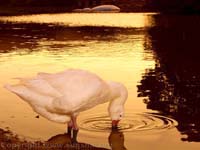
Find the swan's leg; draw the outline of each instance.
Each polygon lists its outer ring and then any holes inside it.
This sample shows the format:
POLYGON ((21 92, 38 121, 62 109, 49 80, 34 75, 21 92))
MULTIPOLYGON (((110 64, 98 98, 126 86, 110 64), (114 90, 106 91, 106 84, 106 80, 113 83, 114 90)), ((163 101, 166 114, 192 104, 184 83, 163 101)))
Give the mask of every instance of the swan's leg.
POLYGON ((74 116, 74 114, 71 118, 71 119, 73 126, 72 125, 73 130, 78 130, 79 128, 78 127, 77 120, 77 116, 74 116))
POLYGON ((68 121, 68 126, 67 133, 71 138, 71 132, 73 127, 73 123, 71 119, 69 123, 68 121))
POLYGON ((72 141, 74 143, 79 143, 77 142, 77 138, 78 132, 79 130, 73 130, 73 134, 72 141))
POLYGON ((77 122, 77 116, 72 116, 71 118, 73 126, 72 125, 73 131, 73 135, 72 139, 73 143, 77 143, 77 135, 79 130, 77 122))

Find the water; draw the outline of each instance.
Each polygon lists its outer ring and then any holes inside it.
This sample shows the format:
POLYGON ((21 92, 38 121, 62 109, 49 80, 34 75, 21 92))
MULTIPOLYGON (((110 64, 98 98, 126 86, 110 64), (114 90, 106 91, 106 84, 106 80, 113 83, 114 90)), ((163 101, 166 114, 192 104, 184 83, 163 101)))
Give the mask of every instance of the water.
MULTIPOLYGON (((147 113, 140 114, 134 113, 136 114, 126 114, 126 115, 123 120, 119 123, 118 128, 119 131, 124 132, 135 132, 150 131, 151 133, 154 132, 164 131, 174 127, 177 126, 178 123, 174 120, 170 118, 155 114, 147 113)), ((106 115, 98 114, 100 115, 95 114, 94 116, 87 115, 87 118, 85 118, 81 121, 80 121, 79 125, 81 129, 90 131, 101 132, 109 132, 112 130, 111 125, 110 118, 106 115)))
POLYGON ((0 82, 1 105, 0 114, 0 126, 3 128, 8 128, 22 137, 32 140, 46 140, 56 135, 63 133, 66 129, 66 125, 59 124, 51 122, 41 117, 36 119, 37 114, 33 112, 29 106, 19 98, 5 90, 2 86, 7 83, 17 83, 13 78, 18 77, 29 77, 33 76, 38 72, 55 72, 63 70, 67 68, 79 68, 89 70, 97 74, 106 80, 114 80, 124 83, 128 89, 129 95, 125 108, 126 110, 124 119, 120 122, 118 131, 111 131, 110 122, 107 113, 107 104, 100 105, 81 114, 78 119, 80 130, 78 137, 78 141, 95 146, 111 149, 134 149, 145 150, 151 148, 156 150, 181 149, 185 150, 192 149, 196 150, 200 148, 200 140, 199 131, 200 127, 199 118, 200 111, 199 94, 200 84, 198 52, 199 50, 198 38, 200 21, 198 16, 163 16, 158 14, 136 13, 102 14, 79 14, 51 14, 8 17, 0 17, 0 71, 1 75, 0 82))

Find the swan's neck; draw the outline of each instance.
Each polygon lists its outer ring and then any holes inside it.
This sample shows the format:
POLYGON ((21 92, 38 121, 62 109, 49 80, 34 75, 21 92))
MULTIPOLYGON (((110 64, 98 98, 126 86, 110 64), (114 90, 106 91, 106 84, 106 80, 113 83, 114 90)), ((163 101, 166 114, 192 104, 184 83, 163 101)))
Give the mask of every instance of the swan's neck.
POLYGON ((123 106, 125 103, 127 99, 128 93, 126 88, 123 84, 115 82, 109 81, 108 84, 110 88, 110 102, 109 109, 112 109, 112 107, 123 106))

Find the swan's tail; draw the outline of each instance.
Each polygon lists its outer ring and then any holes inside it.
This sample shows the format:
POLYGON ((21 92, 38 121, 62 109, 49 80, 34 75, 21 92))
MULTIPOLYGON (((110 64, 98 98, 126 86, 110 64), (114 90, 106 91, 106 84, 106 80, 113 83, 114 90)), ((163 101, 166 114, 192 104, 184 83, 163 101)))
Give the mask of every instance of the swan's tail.
POLYGON ((27 88, 25 86, 21 85, 13 85, 8 84, 4 85, 4 87, 5 88, 9 91, 16 94, 17 95, 23 98, 23 99, 29 95, 29 91, 27 94, 27 88))
POLYGON ((47 106, 51 104, 52 99, 51 97, 47 97, 37 93, 35 91, 31 90, 25 86, 20 84, 16 85, 12 85, 6 84, 4 87, 11 92, 17 95, 25 101, 32 105, 34 104, 34 105, 36 104, 40 106, 47 106))
POLYGON ((11 92, 15 93, 16 92, 15 88, 11 85, 10 84, 6 84, 5 83, 4 88, 10 91, 11 92))
MULTIPOLYGON (((15 85, 5 84, 4 87, 5 89, 9 90, 9 91, 14 93, 17 94, 18 93, 20 88, 18 88, 22 85, 15 85)), ((11 79, 21 80, 24 78, 20 78, 16 77, 18 78, 13 78, 11 79)))
POLYGON ((50 113, 46 108, 46 107, 51 106, 52 99, 51 97, 47 97, 34 92, 35 91, 30 90, 30 89, 23 85, 17 84, 19 85, 11 85, 7 84, 3 87, 10 91, 14 93, 20 97, 25 101, 28 102, 35 112, 39 113, 42 116, 52 121, 59 123, 66 123, 70 121, 70 117, 66 115, 61 115, 54 113, 50 113))

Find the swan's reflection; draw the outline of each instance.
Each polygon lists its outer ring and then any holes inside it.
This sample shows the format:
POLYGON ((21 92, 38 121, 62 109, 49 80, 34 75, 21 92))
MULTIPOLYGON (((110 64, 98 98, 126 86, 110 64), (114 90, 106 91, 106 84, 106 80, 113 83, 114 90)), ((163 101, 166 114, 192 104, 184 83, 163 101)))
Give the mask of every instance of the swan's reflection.
POLYGON ((96 147, 92 145, 85 143, 77 142, 77 140, 74 144, 73 140, 69 134, 58 134, 58 135, 51 137, 45 144, 46 148, 48 148, 54 150, 54 149, 59 150, 57 149, 62 150, 109 150, 105 148, 96 147))
MULTIPOLYGON (((105 148, 96 147, 92 145, 85 143, 78 142, 74 143, 70 135, 68 134, 58 134, 58 135, 51 137, 45 144, 46 148, 48 147, 50 149, 59 149, 76 150, 80 149, 83 150, 109 150, 105 148)), ((124 145, 124 134, 118 130, 117 129, 113 129, 110 134, 108 138, 109 146, 110 144, 110 149, 115 150, 126 150, 125 146, 124 145)))
POLYGON ((112 150, 126 150, 126 149, 124 145, 124 136, 123 132, 121 132, 117 129, 113 129, 109 136, 108 140, 109 142, 109 144, 112 150))
POLYGON ((45 143, 45 147, 51 149, 63 149, 68 146, 72 145, 72 141, 71 136, 65 133, 66 134, 59 134, 52 137, 45 143))

